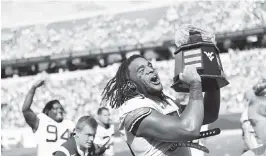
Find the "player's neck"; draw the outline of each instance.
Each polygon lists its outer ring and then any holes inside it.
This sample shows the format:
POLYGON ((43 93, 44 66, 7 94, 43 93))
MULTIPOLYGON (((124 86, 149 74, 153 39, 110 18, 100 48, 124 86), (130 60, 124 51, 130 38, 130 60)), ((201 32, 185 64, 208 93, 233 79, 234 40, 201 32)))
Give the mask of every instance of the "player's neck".
POLYGON ((106 124, 102 122, 102 121, 98 119, 98 124, 102 126, 107 129, 110 127, 110 124, 106 124))
POLYGON ((49 115, 48 117, 50 118, 54 121, 58 123, 60 123, 64 120, 63 119, 59 121, 57 121, 51 117, 49 115))
POLYGON ((87 148, 84 148, 80 147, 80 150, 84 153, 86 153, 87 148))
POLYGON ((158 101, 163 100, 164 100, 164 97, 162 92, 157 92, 159 93, 148 94, 147 97, 155 100, 160 100, 158 101))

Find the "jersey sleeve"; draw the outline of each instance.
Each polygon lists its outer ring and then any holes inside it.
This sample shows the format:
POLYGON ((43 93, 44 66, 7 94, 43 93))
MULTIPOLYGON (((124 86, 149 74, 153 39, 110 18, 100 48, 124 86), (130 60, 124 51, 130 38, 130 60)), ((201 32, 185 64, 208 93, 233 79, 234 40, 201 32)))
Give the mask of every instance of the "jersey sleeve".
POLYGON ((142 107, 144 108, 139 108, 132 111, 127 114, 124 121, 125 126, 126 130, 130 132, 135 135, 139 125, 142 120, 146 117, 151 114, 152 110, 153 109, 146 107, 142 107))

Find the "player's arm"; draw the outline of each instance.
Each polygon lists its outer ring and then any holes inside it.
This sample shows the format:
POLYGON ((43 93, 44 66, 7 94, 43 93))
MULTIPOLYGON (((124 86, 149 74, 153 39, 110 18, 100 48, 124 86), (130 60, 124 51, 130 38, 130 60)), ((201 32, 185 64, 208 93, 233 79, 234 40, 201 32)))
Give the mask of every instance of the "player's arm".
POLYGON ((251 149, 256 148, 257 146, 256 142, 253 142, 256 140, 254 136, 250 131, 250 126, 251 126, 249 122, 250 121, 244 121, 246 122, 242 123, 242 127, 243 131, 244 134, 243 139, 250 150, 251 149))
POLYGON ((204 117, 203 124, 209 124, 217 120, 219 115, 220 105, 220 89, 217 89, 219 90, 208 92, 206 92, 204 96, 204 117))
POLYGON ((189 82, 190 90, 190 95, 189 102, 187 106, 183 112, 180 117, 176 116, 172 116, 164 115, 150 108, 140 108, 131 112, 126 116, 124 121, 126 129, 131 132, 136 136, 145 137, 155 138, 159 140, 170 142, 192 140, 199 136, 201 126, 203 122, 204 110, 203 100, 202 89, 200 78, 198 74, 195 69, 190 69, 192 68, 186 69, 186 67, 180 79, 185 82, 189 82))
MULTIPOLYGON (((210 92, 206 92, 204 96, 204 116, 203 125, 209 124, 212 123, 218 119, 220 107, 220 89, 215 91, 210 92)), ((186 106, 187 105, 182 105, 178 104, 178 102, 176 99, 175 103, 177 103, 181 109, 181 111, 185 110, 186 106)))
POLYGON ((36 114, 32 111, 31 107, 33 100, 33 99, 36 89, 44 84, 44 81, 38 81, 38 82, 34 84, 28 93, 25 99, 24 103, 22 107, 22 112, 27 124, 32 128, 33 132, 36 132, 37 129, 39 124, 39 119, 36 114))

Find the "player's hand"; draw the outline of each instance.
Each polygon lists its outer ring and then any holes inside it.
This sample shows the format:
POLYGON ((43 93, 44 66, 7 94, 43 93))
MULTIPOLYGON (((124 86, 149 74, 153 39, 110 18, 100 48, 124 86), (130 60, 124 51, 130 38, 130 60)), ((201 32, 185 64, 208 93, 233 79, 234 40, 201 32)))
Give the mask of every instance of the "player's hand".
POLYGON ((179 79, 185 83, 189 85, 192 82, 201 82, 201 79, 198 73, 197 72, 196 67, 188 66, 187 65, 184 69, 183 73, 180 73, 179 75, 179 79))
POLYGON ((33 89, 34 87, 35 89, 41 87, 43 84, 44 86, 45 80, 39 80, 33 85, 33 89))

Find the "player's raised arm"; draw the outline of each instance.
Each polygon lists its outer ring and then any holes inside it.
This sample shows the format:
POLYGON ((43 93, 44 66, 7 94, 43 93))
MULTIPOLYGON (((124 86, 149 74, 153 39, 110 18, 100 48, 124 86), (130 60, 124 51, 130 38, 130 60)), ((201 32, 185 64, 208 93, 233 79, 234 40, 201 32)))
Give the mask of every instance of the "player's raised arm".
POLYGON ((36 89, 44 84, 44 80, 43 80, 36 82, 31 88, 26 97, 23 105, 22 108, 23 115, 28 125, 32 128, 32 129, 34 133, 37 129, 39 124, 39 119, 36 114, 32 111, 31 107, 33 100, 33 99, 36 89))
POLYGON ((149 137, 158 139, 164 141, 170 142, 179 141, 183 141, 192 140, 199 136, 201 126, 202 126, 204 114, 204 109, 202 91, 201 80, 195 68, 185 68, 184 72, 179 78, 190 86, 190 97, 189 102, 187 106, 183 112, 180 117, 174 116, 164 115, 150 108, 140 108, 129 113, 125 119, 125 127, 130 131, 137 136, 144 137, 149 137))

